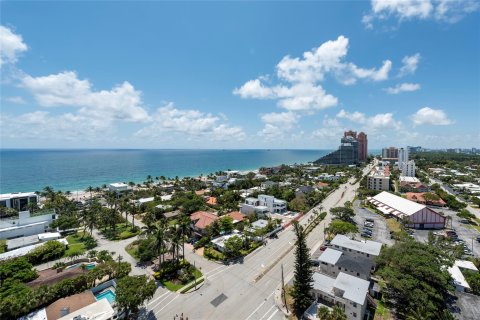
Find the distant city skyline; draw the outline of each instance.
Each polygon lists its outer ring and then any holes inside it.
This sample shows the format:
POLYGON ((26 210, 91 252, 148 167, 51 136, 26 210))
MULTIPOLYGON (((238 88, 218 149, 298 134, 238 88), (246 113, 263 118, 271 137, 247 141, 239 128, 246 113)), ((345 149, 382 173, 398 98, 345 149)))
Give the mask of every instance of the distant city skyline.
POLYGON ((409 145, 435 149, 480 147, 480 121, 480 4, 476 1, 462 1, 384 2, 373 0, 353 2, 179 2, 1 2, 0 49, 1 92, 0 148, 94 148, 307 149, 336 149, 345 130, 367 133, 369 151, 391 146, 402 147, 409 145))

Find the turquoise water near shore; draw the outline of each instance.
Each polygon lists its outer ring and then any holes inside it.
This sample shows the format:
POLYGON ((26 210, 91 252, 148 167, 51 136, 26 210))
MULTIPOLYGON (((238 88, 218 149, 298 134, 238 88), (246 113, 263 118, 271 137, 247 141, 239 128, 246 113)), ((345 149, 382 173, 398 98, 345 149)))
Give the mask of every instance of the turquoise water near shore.
POLYGON ((125 150, 61 150, 1 149, 0 154, 0 193, 38 191, 47 186, 51 186, 56 190, 68 191, 83 190, 90 186, 99 186, 113 182, 128 181, 140 182, 145 180, 147 175, 173 177, 196 176, 222 170, 244 170, 257 169, 262 166, 273 166, 283 164, 304 163, 316 160, 331 150, 125 150))

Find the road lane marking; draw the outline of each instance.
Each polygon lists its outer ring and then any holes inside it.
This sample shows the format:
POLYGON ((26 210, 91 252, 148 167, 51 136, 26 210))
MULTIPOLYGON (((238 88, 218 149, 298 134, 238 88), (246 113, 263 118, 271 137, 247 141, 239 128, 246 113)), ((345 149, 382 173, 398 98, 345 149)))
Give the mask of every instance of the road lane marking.
POLYGON ((152 304, 164 296, 170 293, 168 290, 167 292, 166 292, 158 297, 148 302, 148 305, 151 305, 152 304))
POLYGON ((152 307, 151 306, 151 310, 153 310, 158 307, 158 306, 164 302, 169 298, 170 298, 171 295, 169 295, 173 292, 168 292, 168 295, 166 296, 157 303, 152 307))
POLYGON ((211 280, 214 277, 227 270, 234 266, 235 265, 231 265, 213 274, 208 276, 207 279, 211 280))
POLYGON ((206 276, 221 268, 222 268, 226 267, 223 265, 221 265, 216 268, 205 273, 204 272, 204 276, 206 276))
POLYGON ((275 292, 274 290, 257 308, 246 318, 246 320, 250 319, 262 306, 266 303, 275 292))
POLYGON ((159 313, 171 303, 180 296, 178 295, 176 295, 173 299, 163 306, 164 307, 159 310, 155 312, 155 316, 158 312, 159 313))
POLYGON ((261 320, 266 316, 268 315, 266 314, 269 314, 271 310, 275 307, 277 306, 274 305, 270 307, 260 319, 261 320))
POLYGON ((276 309, 271 315, 268 319, 265 320, 271 320, 273 317, 278 311, 278 309, 276 309))

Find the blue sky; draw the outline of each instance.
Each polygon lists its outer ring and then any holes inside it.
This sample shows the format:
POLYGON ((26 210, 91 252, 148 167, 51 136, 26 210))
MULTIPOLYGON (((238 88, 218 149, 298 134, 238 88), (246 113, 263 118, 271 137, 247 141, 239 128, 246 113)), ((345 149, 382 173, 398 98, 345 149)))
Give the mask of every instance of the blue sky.
POLYGON ((362 130, 368 134, 370 147, 417 145, 433 148, 454 147, 480 147, 480 31, 479 4, 475 1, 413 0, 343 2, 139 2, 1 2, 1 109, 0 118, 1 148, 279 148, 336 148, 344 129, 362 130))

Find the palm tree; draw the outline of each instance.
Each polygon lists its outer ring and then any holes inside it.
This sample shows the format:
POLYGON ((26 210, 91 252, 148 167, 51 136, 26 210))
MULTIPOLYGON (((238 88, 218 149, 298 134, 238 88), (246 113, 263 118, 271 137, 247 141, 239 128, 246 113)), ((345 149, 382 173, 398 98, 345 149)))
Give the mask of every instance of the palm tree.
POLYGON ((137 205, 133 204, 131 204, 129 210, 130 208, 130 214, 132 217, 132 228, 135 228, 135 216, 138 212, 139 214, 139 209, 137 205))
POLYGON ((185 253, 184 255, 185 249, 185 243, 191 235, 192 231, 190 227, 191 223, 191 219, 186 215, 182 214, 178 220, 178 225, 181 232, 182 244, 182 255, 184 260, 185 258, 185 253))
POLYGON ((167 228, 166 219, 162 219, 154 224, 150 224, 143 227, 143 233, 146 235, 152 235, 154 240, 154 246, 156 247, 159 262, 158 269, 161 266, 163 258, 164 253, 164 249, 167 244, 166 240, 167 232, 167 228))
POLYGON ((92 193, 94 190, 94 189, 92 186, 88 186, 86 190, 85 191, 90 193, 90 199, 92 199, 92 193))
POLYGON ((45 188, 44 186, 43 192, 40 194, 45 197, 52 202, 53 202, 55 198, 55 194, 54 189, 50 186, 46 186, 45 188))

